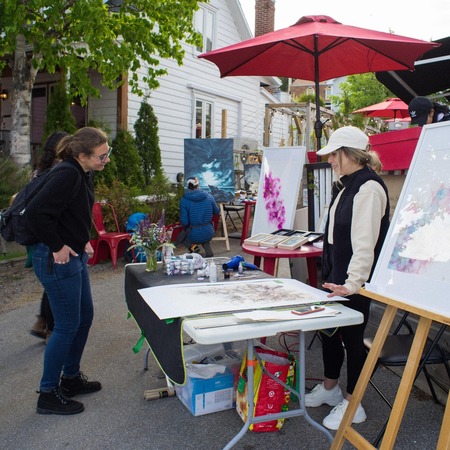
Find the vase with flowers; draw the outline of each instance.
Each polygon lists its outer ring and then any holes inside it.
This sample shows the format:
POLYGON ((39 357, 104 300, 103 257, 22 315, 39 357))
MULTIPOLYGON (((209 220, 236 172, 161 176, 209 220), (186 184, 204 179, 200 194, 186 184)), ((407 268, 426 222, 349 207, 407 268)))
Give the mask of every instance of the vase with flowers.
POLYGON ((164 223, 165 221, 165 213, 163 210, 161 218, 157 223, 152 223, 148 215, 139 223, 136 230, 132 235, 129 242, 132 244, 128 249, 136 249, 138 254, 144 251, 146 258, 146 271, 152 272, 157 270, 157 254, 160 249, 168 246, 174 248, 170 241, 171 234, 167 229, 164 223))

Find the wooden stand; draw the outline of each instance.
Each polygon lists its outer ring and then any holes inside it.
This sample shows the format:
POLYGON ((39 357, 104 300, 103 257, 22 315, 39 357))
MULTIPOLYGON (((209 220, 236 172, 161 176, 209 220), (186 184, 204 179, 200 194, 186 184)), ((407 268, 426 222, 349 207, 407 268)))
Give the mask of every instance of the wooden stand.
POLYGON ((230 251, 230 245, 229 240, 227 227, 225 217, 225 213, 223 203, 219 203, 220 212, 220 216, 222 221, 224 237, 215 237, 214 236, 213 241, 225 241, 227 251, 230 251))
MULTIPOLYGON (((450 317, 436 314, 362 289, 361 294, 386 304, 387 306, 364 366, 343 419, 331 447, 332 450, 341 449, 346 439, 358 449, 375 449, 372 445, 362 436, 352 428, 352 421, 366 389, 389 331, 398 309, 406 310, 421 317, 420 318, 408 359, 393 406, 381 444, 379 448, 384 450, 393 448, 416 375, 426 341, 432 322, 435 321, 446 324, 450 324, 450 317)), ((447 399, 447 403, 440 433, 437 450, 450 449, 450 407, 447 399)))

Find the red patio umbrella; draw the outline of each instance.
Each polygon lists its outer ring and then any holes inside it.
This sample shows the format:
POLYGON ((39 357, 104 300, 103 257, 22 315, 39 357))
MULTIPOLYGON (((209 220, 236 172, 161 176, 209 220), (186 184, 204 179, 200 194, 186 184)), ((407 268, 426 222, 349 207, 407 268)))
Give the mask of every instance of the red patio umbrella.
POLYGON ((328 16, 303 16, 294 25, 235 44, 200 55, 199 58, 205 58, 218 66, 221 76, 276 76, 305 79, 315 81, 316 101, 316 117, 315 130, 319 148, 322 132, 322 124, 320 120, 319 82, 341 76, 359 73, 407 69, 413 69, 414 61, 424 53, 440 44, 341 24, 328 16))
POLYGON ((353 111, 353 113, 359 113, 364 115, 367 117, 372 117, 391 118, 395 119, 400 118, 409 118, 408 105, 399 98, 390 98, 382 102, 372 105, 353 111))

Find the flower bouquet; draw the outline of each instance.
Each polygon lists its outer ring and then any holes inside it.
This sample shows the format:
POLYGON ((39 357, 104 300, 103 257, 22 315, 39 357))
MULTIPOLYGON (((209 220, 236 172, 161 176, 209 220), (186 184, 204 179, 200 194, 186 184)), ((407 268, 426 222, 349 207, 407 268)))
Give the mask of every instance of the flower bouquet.
POLYGON ((163 211, 161 218, 157 223, 151 222, 148 213, 144 219, 140 221, 136 230, 131 236, 130 241, 131 245, 128 250, 137 249, 136 259, 139 259, 139 254, 145 253, 146 259, 146 271, 155 271, 157 268, 157 253, 161 248, 174 247, 171 243, 171 232, 167 230, 165 223, 165 212, 163 211))

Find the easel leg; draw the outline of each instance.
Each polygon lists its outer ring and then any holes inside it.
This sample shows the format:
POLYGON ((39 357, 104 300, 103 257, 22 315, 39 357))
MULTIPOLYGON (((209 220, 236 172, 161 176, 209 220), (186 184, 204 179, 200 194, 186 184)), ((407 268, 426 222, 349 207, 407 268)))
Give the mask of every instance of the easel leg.
POLYGON ((431 326, 432 320, 428 318, 421 317, 418 324, 416 332, 402 377, 400 384, 390 416, 386 430, 380 449, 389 449, 393 448, 398 432, 407 404, 414 381, 416 377, 417 371, 429 331, 431 326))
POLYGON ((438 443, 436 448, 439 450, 445 450, 450 448, 450 403, 448 398, 445 411, 438 443))
POLYGON ((223 232, 224 236, 222 237, 215 237, 212 239, 216 241, 219 240, 224 240, 225 242, 227 251, 230 251, 230 245, 229 240, 227 227, 226 223, 225 216, 224 208, 222 203, 219 204, 221 218, 223 227, 223 232))

